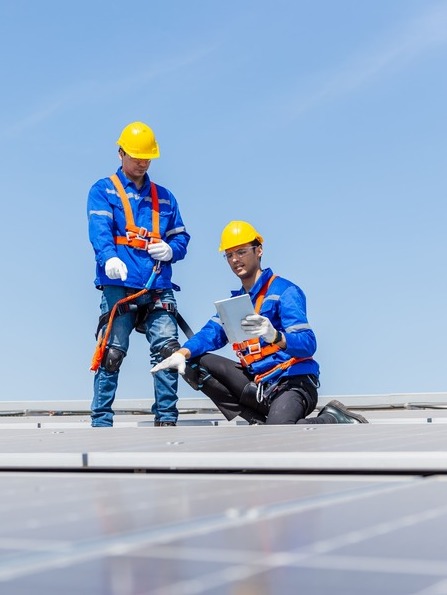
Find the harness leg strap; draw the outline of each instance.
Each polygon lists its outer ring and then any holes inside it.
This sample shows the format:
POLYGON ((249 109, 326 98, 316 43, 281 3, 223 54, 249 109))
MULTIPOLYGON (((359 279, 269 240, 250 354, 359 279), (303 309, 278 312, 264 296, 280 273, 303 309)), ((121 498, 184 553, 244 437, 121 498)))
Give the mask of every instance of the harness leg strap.
MULTIPOLYGON (((131 311, 136 311, 139 307, 135 304, 126 303, 119 305, 115 313, 115 317, 126 314, 131 311)), ((101 331, 107 324, 110 318, 111 311, 109 311, 104 314, 102 314, 99 318, 98 324, 95 335, 95 338, 98 339, 99 334, 101 331)))
MULTIPOLYGON (((142 306, 138 306, 136 320, 135 325, 135 329, 137 332, 145 334, 146 332, 146 322, 149 316, 153 312, 157 309, 157 302, 151 302, 153 303, 146 304, 142 306)), ((158 302, 164 310, 176 316, 177 311, 175 306, 171 303, 167 302, 158 302)), ((177 348, 180 348, 180 344, 177 348)))

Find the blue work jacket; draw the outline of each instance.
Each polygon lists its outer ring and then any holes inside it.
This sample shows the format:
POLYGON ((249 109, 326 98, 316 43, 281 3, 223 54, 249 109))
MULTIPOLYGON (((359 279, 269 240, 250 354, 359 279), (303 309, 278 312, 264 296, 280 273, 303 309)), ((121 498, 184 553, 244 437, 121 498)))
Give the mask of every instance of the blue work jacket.
MULTIPOLYGON (((295 364, 281 372, 281 376, 304 375, 311 374, 319 376, 319 365, 312 357, 316 350, 316 338, 308 323, 306 311, 306 299, 302 290, 295 284, 281 277, 276 277, 271 283, 266 292, 259 314, 268 318, 276 329, 282 332, 286 338, 287 347, 265 357, 249 366, 248 371, 254 375, 262 374, 293 357, 302 358, 312 358, 295 364)), ((206 352, 218 350, 227 344, 228 340, 219 317, 216 313, 205 325, 201 330, 183 344, 191 353, 192 358, 199 356, 206 352)), ((250 291, 249 295, 254 306, 257 297, 263 287, 273 274, 270 268, 266 268, 250 291)), ((246 293, 242 288, 237 291, 232 291, 232 297, 246 293)), ((268 344, 261 338, 261 347, 268 344)))
MULTIPOLYGON (((122 202, 110 178, 102 178, 91 187, 88 197, 87 206, 89 226, 89 235, 96 257, 96 272, 95 285, 100 288, 105 285, 117 285, 141 289, 145 286, 153 270, 154 262, 146 250, 141 250, 125 245, 117 245, 114 237, 126 235, 126 221, 122 202), (118 257, 126 264, 128 272, 126 282, 119 279, 109 279, 105 273, 105 262, 112 257, 118 257)), ((169 244, 173 252, 173 259, 169 262, 163 262, 160 273, 156 277, 152 289, 179 288, 171 282, 172 263, 185 258, 190 237, 185 228, 176 199, 171 192, 162 186, 156 185, 159 201, 160 234, 162 239, 169 244)), ((143 187, 138 190, 134 183, 126 177, 120 167, 117 174, 129 199, 134 219, 135 225, 152 231, 152 202, 150 194, 150 179, 146 172, 143 187)))

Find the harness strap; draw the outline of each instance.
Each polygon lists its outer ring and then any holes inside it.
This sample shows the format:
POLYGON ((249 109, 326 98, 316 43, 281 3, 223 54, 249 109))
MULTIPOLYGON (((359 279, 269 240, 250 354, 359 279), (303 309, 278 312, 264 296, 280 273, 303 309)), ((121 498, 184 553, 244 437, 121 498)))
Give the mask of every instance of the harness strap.
MULTIPOLYGON (((153 302, 145 305, 139 305, 132 303, 124 303, 118 306, 115 312, 115 318, 133 311, 133 312, 137 312, 137 318, 135 326, 136 330, 139 323, 138 314, 141 313, 141 318, 143 319, 155 309, 156 303, 160 304, 164 310, 173 314, 177 317, 177 310, 174 304, 166 302, 153 302)), ((99 316, 99 319, 97 329, 95 335, 96 339, 97 339, 101 330, 109 321, 111 314, 111 310, 99 316)))
POLYGON ((286 361, 276 365, 271 369, 261 374, 256 375, 254 378, 254 383, 259 384, 269 380, 273 380, 274 378, 285 370, 294 365, 301 362, 312 359, 312 356, 301 358, 293 357, 286 361))
MULTIPOLYGON (((119 316, 127 313, 133 310, 137 311, 138 307, 136 304, 129 304, 125 303, 127 304, 122 304, 117 307, 115 314, 115 316, 119 316)), ((100 316, 99 319, 96 332, 95 334, 95 338, 98 339, 99 334, 101 330, 108 322, 110 318, 111 312, 112 311, 108 311, 100 316)))
POLYGON ((281 348, 276 344, 270 344, 262 347, 258 337, 253 339, 247 340, 242 343, 233 344, 233 347, 243 366, 248 366, 255 362, 260 360, 267 356, 277 352, 281 348))
POLYGON ((151 180, 151 188, 150 192, 152 200, 152 232, 146 228, 136 226, 135 223, 132 210, 129 199, 119 178, 115 173, 110 178, 121 200, 124 209, 126 224, 126 236, 116 236, 115 241, 116 244, 127 245, 140 250, 147 250, 148 244, 161 240, 159 220, 159 201, 156 186, 151 180))
POLYGON ((192 330, 186 321, 181 314, 177 310, 176 314, 176 318, 179 326, 185 335, 188 339, 192 337, 194 334, 192 330))
POLYGON ((98 337, 97 344, 91 362, 90 370, 96 372, 100 366, 109 340, 113 324, 114 317, 118 309, 121 305, 131 301, 147 293, 148 289, 145 288, 129 296, 127 296, 116 302, 111 311, 108 322, 106 327, 102 329, 98 337))
POLYGON ((274 279, 276 278, 276 275, 272 275, 268 281, 263 285, 256 299, 254 308, 255 312, 259 314, 261 307, 265 297, 266 293, 274 279))
MULTIPOLYGON (((261 347, 259 338, 253 338, 240 343, 233 344, 233 347, 243 366, 247 367, 260 360, 281 350, 278 344, 271 344, 261 347)), ((301 358, 293 357, 286 361, 278 364, 269 370, 261 374, 256 375, 254 378, 255 383, 259 386, 264 382, 272 380, 293 365, 308 360, 312 360, 312 356, 301 358)), ((267 292, 276 275, 273 275, 262 287, 256 299, 255 306, 255 312, 259 313, 264 299, 267 292)), ((262 401, 262 390, 256 394, 262 401)))
MULTIPOLYGON (((254 338, 238 343, 234 343, 232 346, 243 366, 249 366, 254 362, 262 359, 267 356, 277 352, 281 348, 276 344, 271 344, 261 347, 259 338, 254 338)), ((276 275, 272 275, 264 284, 257 296, 254 308, 256 313, 260 312, 265 296, 271 284, 276 277, 276 275)))

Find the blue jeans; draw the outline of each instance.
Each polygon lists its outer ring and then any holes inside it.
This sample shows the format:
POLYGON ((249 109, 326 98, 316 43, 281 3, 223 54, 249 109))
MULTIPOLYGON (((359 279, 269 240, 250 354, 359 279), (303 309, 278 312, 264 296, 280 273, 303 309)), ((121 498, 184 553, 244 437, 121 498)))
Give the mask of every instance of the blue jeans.
MULTIPOLYGON (((151 365, 154 365, 163 359, 159 352, 171 339, 178 339, 178 327, 174 314, 163 308, 162 303, 176 305, 175 297, 171 289, 151 290, 130 303, 140 305, 150 304, 154 306, 146 321, 146 338, 150 345, 151 365)), ((119 370, 112 372, 106 370, 103 366, 104 359, 94 377, 94 394, 91 406, 91 426, 96 427, 103 427, 112 426, 114 413, 112 407, 114 401, 118 383, 119 370)), ((177 403, 178 373, 169 370, 165 370, 153 375, 155 401, 151 410, 156 420, 176 422, 178 417, 177 403)), ((131 311, 124 314, 115 316, 108 346, 118 349, 126 356, 129 346, 130 335, 135 326, 136 312, 131 311)), ((109 312, 117 301, 140 290, 118 286, 104 286, 100 305, 101 315, 109 312)))

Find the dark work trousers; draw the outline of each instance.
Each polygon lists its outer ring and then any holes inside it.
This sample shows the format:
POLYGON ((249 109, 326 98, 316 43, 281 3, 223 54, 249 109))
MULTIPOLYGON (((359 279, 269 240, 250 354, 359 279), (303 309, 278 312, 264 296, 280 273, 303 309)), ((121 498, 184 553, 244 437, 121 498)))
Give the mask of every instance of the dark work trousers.
MULTIPOLYGON (((306 375, 292 376, 281 379, 271 392, 266 399, 259 403, 256 397, 256 385, 253 381, 253 377, 242 367, 240 363, 213 353, 206 353, 201 356, 192 360, 188 365, 197 364, 196 371, 200 368, 204 382, 199 385, 199 389, 212 400, 222 413, 230 421, 238 415, 250 423, 281 424, 296 424, 298 420, 303 419, 315 409, 318 400, 317 385, 317 378, 306 375), (208 371, 210 376, 206 377, 208 371)), ((317 418, 319 423, 336 423, 335 417, 322 415, 317 418)))

